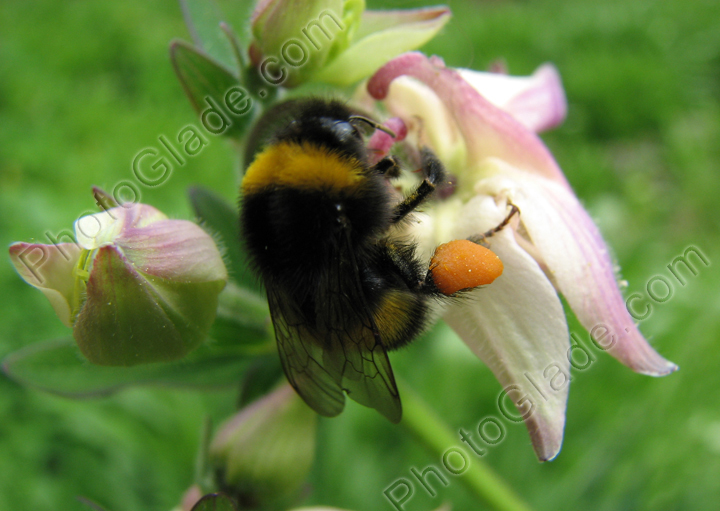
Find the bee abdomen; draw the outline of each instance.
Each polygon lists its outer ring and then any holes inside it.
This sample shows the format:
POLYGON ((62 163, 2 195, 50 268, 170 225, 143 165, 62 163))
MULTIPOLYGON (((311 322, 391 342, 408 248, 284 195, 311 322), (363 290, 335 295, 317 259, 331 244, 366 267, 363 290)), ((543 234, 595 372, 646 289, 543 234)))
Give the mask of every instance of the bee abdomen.
POLYGON ((420 333, 425 329, 429 310, 426 297, 408 291, 392 290, 383 294, 373 312, 374 319, 384 346, 389 350, 399 348, 409 343, 420 333))

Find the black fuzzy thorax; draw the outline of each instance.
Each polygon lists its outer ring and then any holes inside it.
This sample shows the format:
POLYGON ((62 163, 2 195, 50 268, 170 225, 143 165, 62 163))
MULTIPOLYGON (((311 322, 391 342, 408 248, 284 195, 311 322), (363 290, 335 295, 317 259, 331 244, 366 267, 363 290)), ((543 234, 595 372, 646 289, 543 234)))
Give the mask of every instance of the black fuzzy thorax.
POLYGON ((365 261, 372 255, 374 243, 383 235, 390 225, 392 209, 386 194, 385 184, 380 176, 369 177, 364 185, 347 194, 332 193, 320 190, 309 191, 286 187, 280 187, 244 197, 242 202, 241 219, 241 232, 253 264, 265 280, 277 282, 287 289, 297 288, 300 292, 322 278, 324 272, 334 271, 336 257, 348 257, 346 253, 351 247, 356 260, 365 261))

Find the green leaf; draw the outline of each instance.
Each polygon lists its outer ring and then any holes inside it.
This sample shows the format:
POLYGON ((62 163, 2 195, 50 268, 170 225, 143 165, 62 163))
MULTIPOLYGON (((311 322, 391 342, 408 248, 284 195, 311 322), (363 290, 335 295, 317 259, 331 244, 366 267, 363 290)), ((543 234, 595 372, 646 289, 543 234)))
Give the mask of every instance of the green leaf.
POLYGON ((284 377, 284 373, 278 355, 274 353, 270 355, 257 357, 248 368, 245 373, 242 381, 238 407, 241 408, 269 393, 284 377))
POLYGON ((220 295, 216 320, 211 329, 210 336, 221 344, 233 345, 235 343, 241 343, 254 351, 267 352, 273 350, 272 336, 270 315, 267 301, 264 295, 260 295, 249 289, 240 287, 230 282, 220 295))
POLYGON ((212 439, 213 426, 210 416, 206 416, 201 427, 200 441, 195 461, 194 475, 193 479, 195 484, 200 488, 215 488, 214 468, 211 466, 209 458, 209 449, 212 439))
POLYGON ((240 286, 254 291, 261 296, 266 296, 259 282, 248 265, 248 257, 240 241, 239 224, 239 217, 237 208, 215 193, 202 187, 191 187, 188 193, 192 207, 202 226, 212 234, 223 250, 229 277, 240 286))
POLYGON ((238 68, 235 52, 227 33, 221 27, 221 23, 225 23, 224 17, 214 0, 180 0, 181 7, 186 25, 196 45, 204 50, 209 56, 217 61, 229 70, 238 68))
POLYGON ((238 509, 232 500, 228 496, 218 493, 213 494, 208 494, 202 497, 193 507, 190 511, 238 511, 238 509))
POLYGON ((230 44, 234 55, 235 61, 239 70, 241 78, 246 78, 249 64, 245 56, 246 54, 243 50, 236 34, 232 29, 229 24, 224 21, 220 23, 220 30, 224 33, 230 44))
POLYGON ((132 385, 156 385, 187 388, 218 388, 236 385, 253 359, 239 343, 233 347, 215 345, 208 341, 182 360, 174 362, 149 364, 130 367, 111 367, 92 365, 82 357, 72 338, 40 342, 25 347, 7 356, 3 362, 3 370, 11 378, 23 384, 68 397, 85 397, 110 393, 132 385))
POLYGON ((171 43, 170 54, 174 69, 193 107, 198 114, 205 129, 210 133, 216 135, 224 135, 240 140, 254 117, 258 106, 247 90, 241 84, 238 78, 216 61, 198 49, 183 41, 175 41, 171 43))

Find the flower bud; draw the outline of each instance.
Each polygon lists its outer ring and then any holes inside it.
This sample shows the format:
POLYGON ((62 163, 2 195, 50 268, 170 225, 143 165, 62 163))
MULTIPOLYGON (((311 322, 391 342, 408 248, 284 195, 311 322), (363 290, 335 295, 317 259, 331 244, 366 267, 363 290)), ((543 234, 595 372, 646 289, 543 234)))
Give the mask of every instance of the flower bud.
POLYGON ((227 280, 227 274, 219 252, 211 237, 191 221, 171 220, 150 205, 134 205, 130 207, 117 207, 81 218, 75 224, 77 244, 67 243, 55 245, 16 243, 10 247, 11 259, 21 277, 46 295, 63 323, 73 328, 73 335, 81 351, 91 362, 101 365, 132 365, 143 363, 171 361, 182 357, 203 341, 215 317, 218 297, 227 280))
POLYGON ((251 61, 265 80, 274 85, 293 87, 312 80, 340 86, 347 86, 371 75, 377 68, 403 52, 418 48, 437 34, 451 16, 448 7, 436 7, 423 9, 383 11, 365 11, 365 0, 260 0, 251 18, 253 39, 249 51, 251 61))
POLYGON ((255 66, 259 68, 261 75, 275 85, 296 86, 306 81, 312 74, 323 66, 331 53, 335 53, 345 46, 348 35, 357 25, 364 3, 355 1, 331 0, 260 0, 251 18, 253 39, 250 49, 250 56, 255 66), (346 8, 360 4, 360 9, 346 12, 346 8))
POLYGON ((314 80, 341 86, 350 85, 370 76, 380 67, 402 53, 419 48, 434 37, 451 18, 450 8, 443 6, 416 9, 379 11, 365 11, 357 28, 344 51, 328 61, 322 69, 313 76, 314 80))
POLYGON ((289 384, 283 384, 274 391, 244 408, 222 426, 210 446, 210 458, 219 469, 223 479, 222 486, 227 489, 232 488, 242 499, 263 504, 291 495, 299 489, 309 473, 314 459, 317 416, 302 400, 289 384))

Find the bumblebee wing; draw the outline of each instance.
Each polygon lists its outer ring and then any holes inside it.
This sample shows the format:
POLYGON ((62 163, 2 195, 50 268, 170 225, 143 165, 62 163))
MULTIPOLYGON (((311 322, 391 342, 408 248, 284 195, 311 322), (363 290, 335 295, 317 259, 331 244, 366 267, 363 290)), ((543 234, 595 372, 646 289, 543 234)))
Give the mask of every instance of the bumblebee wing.
POLYGON ((322 293, 329 297, 323 309, 327 311, 327 316, 321 316, 327 323, 324 329, 328 332, 328 344, 331 348, 325 351, 325 367, 332 367, 331 372, 341 376, 342 387, 352 399, 359 403, 376 409, 393 423, 399 423, 402 413, 400 398, 387 354, 361 285, 360 273, 347 231, 339 245, 339 255, 335 260, 335 268, 327 276, 327 281, 319 284, 327 289, 322 293))
POLYGON ((400 398, 387 354, 371 312, 366 302, 360 282, 359 271, 351 250, 347 244, 335 260, 335 266, 318 285, 317 296, 322 298, 322 303, 316 304, 317 314, 315 327, 309 327, 294 302, 272 286, 268 286, 268 299, 282 364, 289 381, 309 406, 322 415, 332 417, 342 412, 345 400, 343 390, 358 403, 376 409, 393 423, 399 423, 402 414, 400 398))
POLYGON ((293 302, 272 287, 268 287, 267 292, 269 305, 282 366, 290 383, 309 406, 322 416, 332 417, 338 415, 344 408, 345 398, 340 384, 341 378, 324 367, 323 360, 325 356, 322 344, 305 324, 301 313, 295 309, 293 302))

